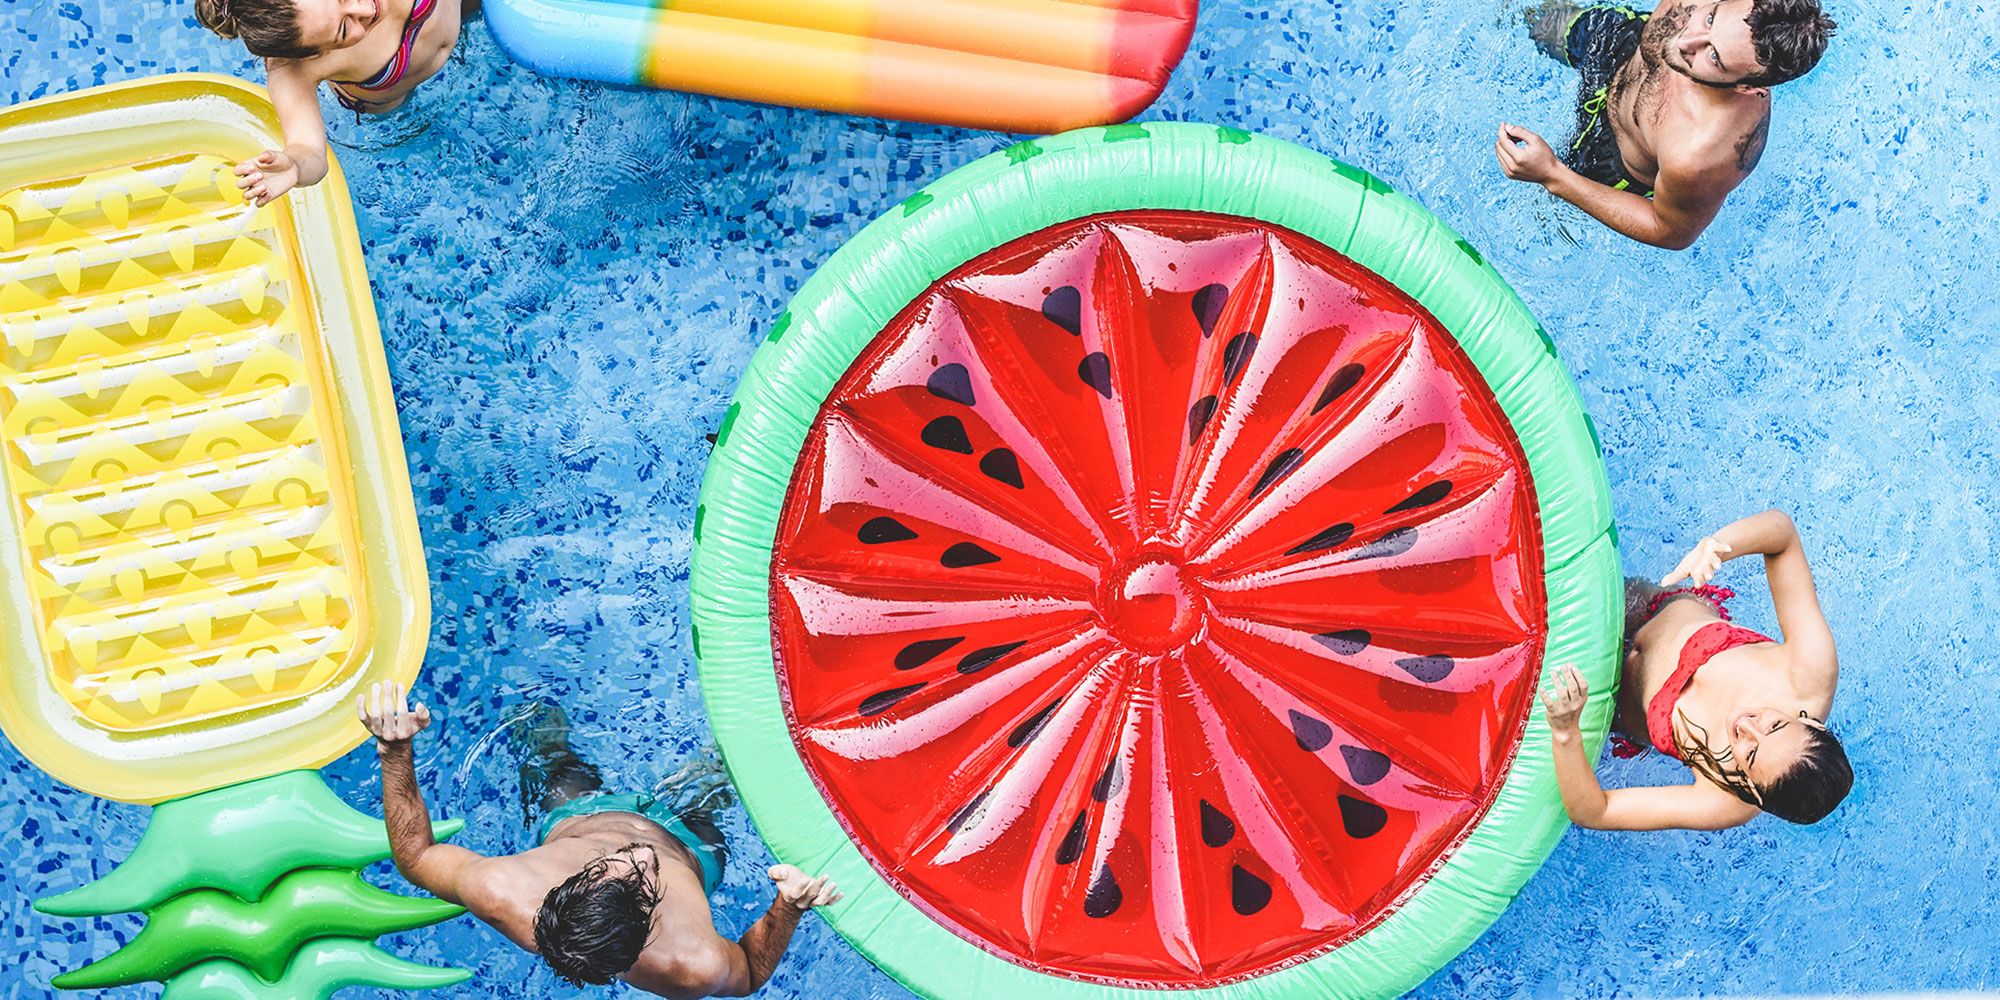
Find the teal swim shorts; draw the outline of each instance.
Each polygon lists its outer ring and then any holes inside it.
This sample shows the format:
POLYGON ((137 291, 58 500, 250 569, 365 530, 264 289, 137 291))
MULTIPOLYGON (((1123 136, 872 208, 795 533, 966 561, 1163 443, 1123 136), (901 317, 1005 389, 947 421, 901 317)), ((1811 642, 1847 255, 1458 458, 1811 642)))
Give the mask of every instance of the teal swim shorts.
POLYGON ((577 797, 551 810, 539 828, 539 842, 546 843, 555 826, 568 818, 607 812, 625 812, 637 814, 656 823, 685 845, 699 861, 704 890, 712 895, 722 881, 725 852, 723 845, 700 838, 680 817, 671 814, 650 795, 639 793, 610 794, 592 793, 577 797))

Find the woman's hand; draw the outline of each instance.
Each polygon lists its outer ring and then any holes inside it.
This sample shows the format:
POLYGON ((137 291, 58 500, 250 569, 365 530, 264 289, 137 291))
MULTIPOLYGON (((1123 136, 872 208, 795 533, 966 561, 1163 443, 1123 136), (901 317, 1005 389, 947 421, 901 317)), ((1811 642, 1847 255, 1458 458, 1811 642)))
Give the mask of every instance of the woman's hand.
POLYGON ((299 166, 290 154, 281 150, 266 150, 257 157, 239 164, 235 169, 239 187, 258 208, 282 196, 298 184, 300 177, 299 166))
POLYGON ((1733 547, 1711 535, 1701 540, 1680 562, 1674 570, 1660 580, 1660 586, 1669 587, 1685 579, 1695 586, 1704 586, 1715 576, 1723 562, 1732 557, 1733 547))
POLYGON ((799 868, 788 863, 770 867, 767 874, 776 885, 779 896, 779 902, 801 914, 817 907, 830 905, 845 898, 829 876, 809 877, 799 868))
POLYGON ((1580 716, 1586 705, 1589 691, 1587 683, 1575 666, 1565 665, 1557 670, 1551 685, 1542 695, 1548 721, 1553 735, 1560 739, 1575 737, 1580 733, 1580 716))
POLYGON ((418 703, 413 710, 407 706, 406 693, 391 682, 381 681, 373 685, 366 694, 357 696, 357 710, 363 724, 383 747, 406 745, 417 734, 429 726, 432 717, 426 704, 418 703))

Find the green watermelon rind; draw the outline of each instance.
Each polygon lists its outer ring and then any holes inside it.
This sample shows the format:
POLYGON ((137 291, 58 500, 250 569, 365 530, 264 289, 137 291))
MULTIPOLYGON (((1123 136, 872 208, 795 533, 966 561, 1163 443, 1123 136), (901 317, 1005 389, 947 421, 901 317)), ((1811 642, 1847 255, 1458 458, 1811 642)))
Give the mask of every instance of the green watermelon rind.
POLYGON ((1542 526, 1550 630, 1544 664, 1576 664, 1594 690, 1584 717, 1587 751, 1597 753, 1613 712, 1622 619, 1622 584, 1604 466, 1579 395, 1542 328, 1490 264, 1431 213, 1365 172, 1285 141, 1209 125, 1155 122, 1075 131, 1016 145, 951 172, 877 219, 835 253, 802 288, 753 359, 730 407, 699 498, 692 571, 694 641, 706 710, 744 803, 778 859, 833 876, 848 898, 823 913, 838 933, 899 983, 926 997, 1149 998, 1224 1000, 1309 996, 1357 998, 1396 996, 1420 983, 1481 935, 1544 860, 1567 825, 1554 778, 1547 725, 1538 699, 1501 791, 1475 829, 1374 927, 1335 948, 1258 976, 1206 988, 1167 990, 1102 985, 1041 973, 996 956, 933 921, 881 877, 848 838, 805 769, 789 735, 773 665, 769 594, 774 537, 795 465, 824 400, 877 333, 941 276, 994 247, 1065 221, 1110 211, 1164 209, 1237 215, 1282 226, 1338 250, 1400 287, 1448 328, 1487 382, 1514 428, 1531 469, 1542 526))

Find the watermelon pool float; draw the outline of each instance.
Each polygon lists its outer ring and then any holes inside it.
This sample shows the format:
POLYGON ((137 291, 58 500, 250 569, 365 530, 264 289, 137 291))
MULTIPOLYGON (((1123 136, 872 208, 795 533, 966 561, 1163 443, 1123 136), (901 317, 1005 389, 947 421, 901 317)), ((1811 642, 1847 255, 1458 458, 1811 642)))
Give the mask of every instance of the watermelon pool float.
POLYGON ((1381 996, 1410 988, 1478 936, 1531 874, 1564 826, 1534 692, 1544 663, 1575 663, 1593 682, 1587 731, 1602 739, 1615 674, 1620 584, 1603 470, 1588 420, 1546 336, 1490 267, 1437 220, 1369 175, 1292 145, 1225 127, 1157 123, 1084 130, 1016 146, 946 176, 873 224, 826 263, 779 320, 726 415, 696 519, 696 649, 709 713, 745 801, 778 857, 840 880, 849 898, 828 914, 836 929, 899 981, 927 997, 1381 996))

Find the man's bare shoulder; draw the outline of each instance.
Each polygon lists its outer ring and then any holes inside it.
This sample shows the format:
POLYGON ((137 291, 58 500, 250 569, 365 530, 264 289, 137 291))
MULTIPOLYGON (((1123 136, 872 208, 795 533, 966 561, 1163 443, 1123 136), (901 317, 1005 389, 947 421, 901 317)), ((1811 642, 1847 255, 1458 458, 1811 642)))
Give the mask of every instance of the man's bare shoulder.
POLYGON ((1660 169, 1688 179, 1729 179, 1732 183, 1751 173, 1760 161, 1768 139, 1772 110, 1769 92, 1760 90, 1744 94, 1690 123, 1682 141, 1666 144, 1660 151, 1660 169))
POLYGON ((637 964, 621 978, 636 988, 671 998, 693 998, 729 994, 727 988, 734 979, 737 963, 730 952, 733 945, 712 932, 706 933, 691 929, 682 932, 664 935, 648 943, 637 964))
POLYGON ((469 911, 523 948, 534 950, 534 920, 549 890, 562 881, 566 860, 550 856, 564 853, 541 847, 521 854, 480 859, 465 873, 461 894, 469 911))

